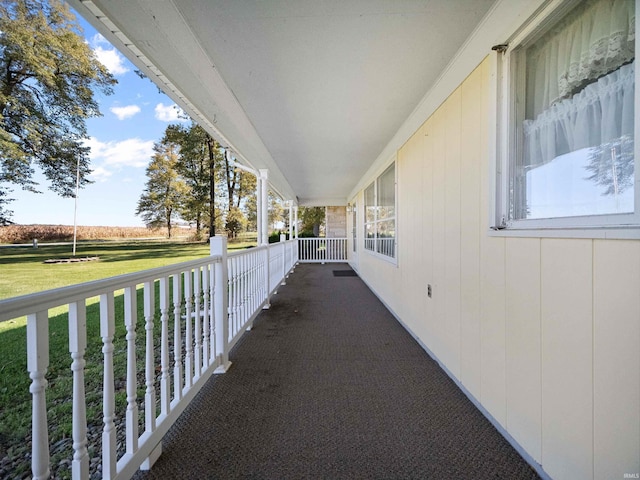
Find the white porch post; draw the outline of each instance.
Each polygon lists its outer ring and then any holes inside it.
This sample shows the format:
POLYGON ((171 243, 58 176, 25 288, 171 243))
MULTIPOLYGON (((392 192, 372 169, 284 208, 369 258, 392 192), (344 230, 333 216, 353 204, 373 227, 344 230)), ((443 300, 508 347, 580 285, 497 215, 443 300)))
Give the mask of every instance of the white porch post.
POLYGON ((293 239, 293 227, 294 229, 293 220, 294 222, 293 213, 293 202, 291 199, 289 202, 289 240, 293 239))
POLYGON ((262 233, 262 212, 261 208, 262 202, 262 184, 260 174, 256 172, 256 217, 257 239, 257 245, 259 246, 263 244, 262 233))
POLYGON ((258 182, 260 186, 260 195, 258 198, 258 216, 260 219, 260 232, 259 237, 261 240, 258 245, 263 245, 267 247, 265 250, 265 257, 264 280, 266 287, 267 296, 265 304, 263 308, 267 310, 270 306, 270 259, 268 229, 268 169, 260 169, 258 175, 258 182))
POLYGON ((227 236, 217 235, 210 238, 210 252, 211 256, 220 256, 222 260, 214 265, 214 293, 212 298, 215 326, 215 334, 216 354, 218 358, 219 365, 214 372, 216 374, 225 373, 231 365, 228 358, 229 327, 228 314, 228 275, 227 252, 227 236))
POLYGON ((262 244, 268 244, 268 169, 260 169, 259 172, 260 194, 258 201, 259 216, 261 217, 260 227, 262 234, 262 244))

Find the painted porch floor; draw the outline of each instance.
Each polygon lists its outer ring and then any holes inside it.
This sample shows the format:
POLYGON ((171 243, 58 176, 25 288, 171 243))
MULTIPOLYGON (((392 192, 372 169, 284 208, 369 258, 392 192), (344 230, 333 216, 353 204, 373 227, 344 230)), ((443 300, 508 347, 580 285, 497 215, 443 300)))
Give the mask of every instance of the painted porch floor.
POLYGON ((210 380, 165 438, 162 455, 150 472, 138 472, 137 479, 175 479, 179 478, 244 479, 534 479, 537 475, 395 319, 357 276, 334 276, 333 271, 350 269, 346 264, 300 264, 272 300, 271 309, 262 312, 232 352, 232 369, 210 380))

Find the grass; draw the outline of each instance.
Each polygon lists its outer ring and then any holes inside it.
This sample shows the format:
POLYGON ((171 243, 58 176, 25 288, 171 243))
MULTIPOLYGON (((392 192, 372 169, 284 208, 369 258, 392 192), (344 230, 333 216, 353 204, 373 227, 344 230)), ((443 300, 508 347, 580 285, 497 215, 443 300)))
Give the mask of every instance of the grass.
MULTIPOLYGON (((77 256, 98 256, 101 260, 83 263, 59 264, 43 264, 44 259, 70 257, 70 246, 52 246, 42 245, 37 249, 27 247, 0 248, 0 299, 32 293, 39 291, 167 265, 207 256, 210 248, 205 244, 170 242, 137 242, 80 243, 77 250, 77 256)), ((0 349, 2 360, 0 367, 0 457, 21 454, 30 437, 31 408, 30 382, 26 365, 26 320, 22 318, 0 323, 0 349)), ((71 437, 71 411, 70 404, 72 384, 68 346, 68 316, 64 307, 50 311, 49 333, 50 343, 50 365, 46 377, 48 381, 47 398, 48 418, 50 427, 50 444, 71 437)), ((87 343, 85 376, 88 424, 100 425, 102 421, 102 380, 103 358, 99 327, 99 303, 90 300, 87 305, 87 343)), ((116 327, 114 361, 116 384, 116 413, 123 418, 126 399, 125 384, 126 358, 126 345, 123 312, 123 295, 115 295, 116 327)), ((142 291, 138 290, 138 307, 137 346, 144 345, 144 329, 142 291)), ((256 243, 245 237, 230 242, 229 249, 246 248, 256 243)), ((65 451, 52 455, 52 466, 71 455, 70 442, 65 451)), ((144 370, 144 348, 138 348, 138 371, 144 370)), ((138 402, 144 397, 144 387, 139 380, 138 402)), ((55 474, 63 478, 67 476, 66 471, 55 474)), ((29 466, 26 462, 21 469, 28 472, 29 466)), ((160 328, 155 328, 154 333, 159 334, 160 328)))
MULTIPOLYGON (((209 255, 209 245, 201 243, 137 241, 133 242, 82 242, 77 245, 76 257, 98 256, 101 260, 97 261, 62 264, 43 264, 45 260, 53 258, 70 258, 72 253, 70 245, 54 246, 42 244, 36 249, 29 247, 0 248, 0 300, 7 298, 34 293, 40 291, 163 266, 203 257, 209 255)), ((229 250, 248 248, 256 245, 250 236, 229 241, 229 250)), ((0 331, 4 328, 0 322, 0 331)))
POLYGON ((71 246, 49 246, 41 244, 39 248, 24 247, 4 248, 0 249, 0 299, 29 294, 35 292, 99 279, 136 271, 148 269, 203 257, 209 255, 209 248, 206 244, 171 242, 122 242, 106 243, 89 242, 78 244, 76 256, 81 257, 99 256, 98 261, 61 264, 43 264, 46 259, 71 257, 71 246))
MULTIPOLYGON (((4 447, 10 455, 21 453, 21 447, 29 441, 31 424, 31 396, 29 390, 30 380, 27 373, 26 358, 26 328, 18 327, 0 333, 0 341, 4 361, 0 369, 0 439, 4 439, 4 447)), ((72 388, 71 359, 68 350, 68 317, 66 312, 50 317, 49 328, 50 350, 50 365, 47 371, 47 409, 50 445, 70 438, 72 431, 71 400, 72 388)), ((102 428, 102 391, 103 357, 99 321, 99 304, 94 302, 87 305, 87 349, 85 353, 85 384, 87 404, 87 423, 102 428)), ((116 414, 123 418, 126 405, 125 377, 126 367, 126 333, 123 316, 123 295, 117 295, 115 299, 116 331, 114 338, 114 366, 116 390, 116 414)), ((139 337, 138 345, 144 341, 144 321, 142 311, 142 290, 138 290, 138 318, 137 333, 139 337)), ((63 459, 72 456, 70 441, 65 448, 52 453, 52 469, 63 459)), ((138 371, 144 368, 144 347, 137 350, 138 371)), ((30 466, 27 462, 22 462, 15 473, 27 472, 30 466)), ((138 400, 144 398, 144 387, 139 380, 138 400)), ((56 478, 69 478, 66 471, 55 473, 56 478)), ((155 328, 155 345, 159 344, 159 329, 155 328)), ((139 422, 142 426, 144 419, 142 415, 139 422)), ((92 445, 94 450, 100 450, 96 445, 92 445)))

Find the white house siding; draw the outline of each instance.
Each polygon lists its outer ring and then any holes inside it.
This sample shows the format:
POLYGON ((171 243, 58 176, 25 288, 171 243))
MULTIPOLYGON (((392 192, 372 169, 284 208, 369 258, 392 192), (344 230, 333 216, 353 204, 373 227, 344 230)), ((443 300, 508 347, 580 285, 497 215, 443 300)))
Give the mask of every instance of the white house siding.
MULTIPOLYGON (((559 479, 616 479, 640 472, 640 241, 498 237, 489 235, 491 141, 488 122, 491 106, 490 62, 486 58, 397 152, 398 210, 398 264, 394 264, 363 250, 362 226, 358 225, 358 271, 393 312, 551 477, 559 479), (433 286, 433 298, 427 298, 427 283, 433 286)), ((358 205, 363 205, 360 191, 358 205)))

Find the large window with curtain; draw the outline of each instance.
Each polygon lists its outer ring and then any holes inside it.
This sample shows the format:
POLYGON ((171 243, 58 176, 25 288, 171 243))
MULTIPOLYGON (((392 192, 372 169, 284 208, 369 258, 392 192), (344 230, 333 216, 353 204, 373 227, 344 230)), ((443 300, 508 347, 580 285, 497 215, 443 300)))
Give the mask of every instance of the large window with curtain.
POLYGON ((543 19, 516 45, 509 45, 506 58, 509 75, 510 146, 504 181, 503 226, 526 226, 527 222, 538 221, 535 225, 564 226, 638 225, 639 188, 636 184, 637 159, 634 135, 635 129, 635 54, 636 0, 585 0, 577 2, 567 2, 543 19))
POLYGON ((395 193, 395 161, 371 184, 364 190, 365 216, 364 228, 365 249, 395 260, 396 254, 396 216, 395 193))

